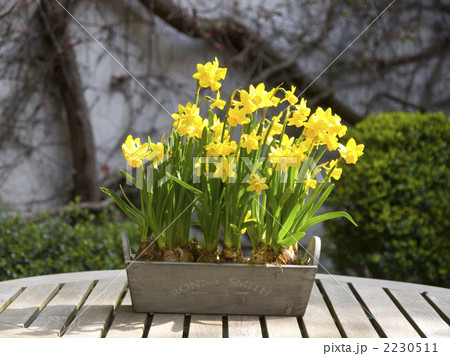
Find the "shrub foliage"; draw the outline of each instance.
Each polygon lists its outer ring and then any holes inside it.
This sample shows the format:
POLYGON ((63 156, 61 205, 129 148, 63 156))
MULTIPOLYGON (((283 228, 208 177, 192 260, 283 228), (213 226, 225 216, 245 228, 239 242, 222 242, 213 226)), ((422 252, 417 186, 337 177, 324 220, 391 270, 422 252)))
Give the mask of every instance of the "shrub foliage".
POLYGON ((335 245, 335 249, 327 250, 339 273, 353 272, 359 275, 429 284, 450 287, 450 168, 450 118, 441 113, 431 114, 390 113, 369 117, 348 132, 358 142, 365 144, 365 154, 356 165, 350 165, 329 200, 329 205, 334 209, 347 211, 358 224, 358 228, 353 227, 344 219, 333 220, 326 224, 326 235, 335 245))
POLYGON ((92 213, 86 210, 79 209, 76 204, 72 204, 69 210, 55 217, 51 217, 46 213, 42 213, 37 220, 30 222, 20 216, 12 216, 3 211, 0 211, 0 280, 4 280, 38 275, 82 271, 124 268, 123 256, 120 235, 121 231, 126 231, 131 235, 139 236, 135 224, 123 220, 118 212, 112 209, 107 209, 99 213, 92 213))

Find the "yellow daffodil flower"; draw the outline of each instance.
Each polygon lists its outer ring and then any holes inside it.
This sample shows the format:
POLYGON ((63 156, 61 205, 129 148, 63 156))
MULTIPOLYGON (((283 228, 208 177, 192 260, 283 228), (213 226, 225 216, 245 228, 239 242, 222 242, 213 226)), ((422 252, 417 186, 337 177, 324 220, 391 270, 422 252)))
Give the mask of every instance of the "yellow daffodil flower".
POLYGON ((229 142, 229 137, 228 137, 223 141, 225 142, 212 142, 205 146, 205 148, 207 151, 207 155, 211 157, 227 156, 236 151, 237 147, 237 143, 234 141, 229 142))
MULTIPOLYGON (((347 127, 344 125, 340 124, 341 118, 337 115, 333 115, 327 118, 329 125, 328 129, 327 129, 330 134, 334 134, 340 136, 338 137, 342 137, 345 135, 347 131, 347 127)), ((327 109, 330 110, 331 113, 331 109, 327 109)))
POLYGON ((318 134, 320 132, 321 132, 325 131, 328 127, 328 123, 325 118, 325 112, 319 107, 316 111, 309 119, 304 125, 307 128, 306 132, 306 136, 311 139, 315 138, 318 134))
POLYGON ((283 147, 285 149, 290 149, 293 143, 294 139, 294 137, 289 137, 288 135, 284 134, 283 135, 281 142, 281 147, 283 147))
POLYGON ((336 135, 330 134, 326 132, 322 131, 319 131, 318 134, 319 143, 322 143, 327 145, 327 149, 330 151, 334 151, 334 150, 338 149, 339 145, 336 135))
POLYGON ((307 100, 306 100, 303 98, 301 98, 301 101, 299 105, 295 105, 295 110, 301 112, 299 113, 305 116, 309 116, 311 111, 311 109, 307 107, 307 100))
POLYGON ((150 142, 150 146, 151 150, 145 157, 145 158, 153 163, 156 168, 164 159, 164 146, 162 142, 154 143, 150 142))
POLYGON ((290 126, 295 126, 299 128, 299 127, 303 126, 307 119, 307 116, 302 115, 301 113, 297 111, 293 111, 289 117, 287 119, 287 125, 290 126))
POLYGON ((178 113, 172 114, 174 121, 174 127, 182 136, 186 135, 190 138, 195 137, 200 138, 202 137, 203 129, 208 126, 208 120, 201 117, 199 113, 199 108, 194 104, 188 102, 184 108, 181 104, 178 107, 178 113))
POLYGON ((280 102, 281 99, 275 96, 276 90, 276 88, 274 88, 269 92, 268 92, 270 95, 270 100, 272 104, 272 106, 277 107, 277 106, 280 102))
POLYGON ((273 104, 272 100, 271 102, 272 94, 273 93, 265 91, 265 87, 264 83, 259 83, 256 88, 251 85, 250 86, 249 90, 252 98, 251 100, 254 105, 258 108, 270 107, 274 105, 273 104))
POLYGON ((221 122, 219 118, 215 115, 214 115, 213 119, 213 123, 210 127, 211 131, 215 132, 214 133, 214 140, 219 140, 221 137, 223 132, 224 124, 225 123, 221 122))
POLYGON ((355 139, 351 138, 348 141, 346 147, 339 143, 339 151, 340 155, 344 158, 347 164, 355 164, 357 161, 359 157, 363 155, 364 145, 362 144, 356 145, 355 139))
POLYGON ((342 173, 342 169, 337 167, 338 160, 332 160, 329 165, 329 169, 331 169, 334 167, 335 167, 332 173, 331 174, 331 178, 336 179, 334 180, 339 180, 341 176, 342 173))
POLYGON ((199 109, 196 104, 192 104, 188 102, 185 107, 180 104, 178 106, 178 112, 173 114, 172 113, 172 118, 176 121, 185 120, 189 121, 194 119, 195 118, 199 115, 199 109))
POLYGON ((272 120, 274 123, 272 127, 271 134, 273 135, 277 135, 281 134, 283 127, 284 126, 280 123, 279 122, 283 113, 282 111, 279 115, 273 117, 272 120))
POLYGON ((218 89, 216 100, 214 100, 211 104, 210 109, 212 110, 216 107, 220 109, 221 110, 223 110, 226 104, 226 101, 220 99, 220 92, 218 89))
POLYGON ((269 146, 273 140, 273 136, 281 134, 283 126, 283 125, 279 123, 279 121, 283 113, 282 111, 279 115, 273 117, 272 120, 274 122, 269 132, 267 132, 270 126, 266 127, 263 129, 261 137, 266 140, 265 144, 266 142, 269 146), (267 137, 266 139, 266 135, 267 133, 267 137))
POLYGON ((224 158, 220 158, 220 160, 218 163, 214 163, 216 167, 216 169, 213 175, 213 177, 217 178, 221 178, 222 182, 225 183, 228 177, 229 178, 234 178, 236 175, 235 169, 236 167, 235 159, 229 160, 227 158, 223 157, 224 158))
POLYGON ((297 165, 297 156, 292 150, 292 145, 294 140, 293 136, 291 139, 288 135, 284 134, 279 147, 271 147, 271 151, 269 154, 269 162, 274 166, 277 171, 281 169, 282 171, 287 172, 288 168, 297 165))
POLYGON ((148 148, 148 143, 141 145, 140 138, 133 139, 129 134, 126 140, 122 146, 122 151, 125 158, 130 165, 134 168, 140 167, 142 165, 142 161, 147 154, 148 148))
POLYGON ((298 144, 300 145, 295 146, 294 145, 290 152, 290 155, 291 153, 292 157, 295 157, 295 162, 289 164, 290 167, 295 167, 299 168, 302 162, 305 161, 305 160, 307 156, 304 151, 308 150, 302 144, 298 144))
POLYGON ((188 133, 188 138, 195 137, 201 140, 204 129, 204 128, 208 128, 208 120, 206 119, 202 120, 199 120, 195 122, 192 126, 192 129, 190 133, 188 133))
POLYGON ((253 150, 257 150, 259 147, 259 141, 261 137, 257 135, 255 130, 248 134, 244 134, 242 137, 241 146, 242 148, 246 148, 248 155, 253 150))
POLYGON ((265 184, 266 180, 266 178, 265 177, 261 177, 260 178, 258 174, 251 174, 251 178, 248 182, 249 184, 249 188, 248 186, 247 191, 255 191, 260 195, 262 191, 269 188, 267 184, 265 184))
POLYGON ((305 184, 306 194, 309 194, 309 188, 315 189, 317 185, 317 180, 313 179, 306 179, 302 182, 305 184))
POLYGON ((259 83, 256 88, 252 85, 250 85, 248 93, 246 90, 241 90, 240 95, 240 101, 235 101, 235 105, 242 106, 242 108, 247 114, 251 114, 260 108, 275 106, 279 103, 279 98, 274 97, 274 91, 266 92, 264 83, 259 83))
POLYGON ((296 87, 292 85, 290 91, 286 91, 285 93, 285 97, 282 101, 282 102, 287 100, 290 104, 291 105, 293 105, 297 103, 298 102, 298 98, 295 94, 296 87))
POLYGON ((231 125, 231 126, 236 127, 238 124, 243 126, 244 125, 252 121, 247 117, 247 113, 244 109, 240 109, 238 106, 234 106, 236 107, 231 108, 228 114, 227 122, 231 125))
POLYGON ((269 161, 274 167, 276 171, 280 170, 287 172, 288 168, 297 164, 297 160, 296 155, 292 154, 291 147, 271 147, 271 151, 269 154, 269 161))
POLYGON ((193 78, 198 80, 200 86, 205 88, 209 87, 213 91, 217 91, 223 85, 218 81, 225 78, 227 70, 226 68, 219 68, 218 58, 216 57, 213 63, 207 62, 205 65, 201 64, 197 64, 197 73, 193 74, 193 78))
POLYGON ((305 122, 306 122, 311 110, 306 105, 307 101, 302 98, 301 97, 301 101, 299 105, 295 105, 295 109, 287 120, 287 125, 290 126, 294 126, 299 127, 303 126, 305 122))
MULTIPOLYGON (((252 99, 253 99, 254 92, 252 93, 251 91, 247 92, 246 90, 241 90, 240 93, 240 101, 234 101, 235 106, 242 106, 242 110, 247 114, 250 114, 257 110, 257 106, 253 103, 252 99)), ((252 85, 251 88, 253 87, 252 85)))

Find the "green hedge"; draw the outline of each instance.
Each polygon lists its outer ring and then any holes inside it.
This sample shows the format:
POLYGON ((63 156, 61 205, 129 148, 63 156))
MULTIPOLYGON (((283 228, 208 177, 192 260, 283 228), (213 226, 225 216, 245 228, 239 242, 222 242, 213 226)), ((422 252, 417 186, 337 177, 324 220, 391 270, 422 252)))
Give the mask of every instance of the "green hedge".
POLYGON ((344 219, 337 219, 326 224, 326 238, 335 244, 335 248, 326 251, 333 261, 338 273, 347 273, 352 272, 358 275, 429 284, 450 287, 450 118, 441 113, 433 114, 422 114, 392 113, 369 117, 348 132, 348 136, 365 145, 365 153, 357 164, 347 166, 328 203, 330 208, 344 210, 351 214, 360 227, 355 228, 344 219))
POLYGON ((38 275, 82 271, 124 268, 123 256, 120 235, 121 231, 126 231, 132 236, 138 236, 139 232, 131 222, 124 221, 121 214, 112 208, 95 214, 78 208, 76 203, 71 205, 68 211, 55 217, 49 217, 47 213, 42 213, 36 221, 27 223, 24 218, 17 216, 12 217, 4 211, 0 211, 0 280, 4 280, 38 275))

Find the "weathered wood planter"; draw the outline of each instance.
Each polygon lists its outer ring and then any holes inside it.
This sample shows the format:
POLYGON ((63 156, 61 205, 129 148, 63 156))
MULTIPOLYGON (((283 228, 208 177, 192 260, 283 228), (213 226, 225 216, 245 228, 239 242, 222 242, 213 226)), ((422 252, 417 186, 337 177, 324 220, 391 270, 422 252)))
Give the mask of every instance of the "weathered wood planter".
POLYGON ((122 238, 128 281, 133 307, 136 312, 184 313, 191 314, 237 314, 260 315, 293 315, 300 316, 304 315, 313 285, 320 253, 320 238, 314 236, 308 245, 306 254, 312 257, 309 265, 287 265, 283 266, 263 265, 188 263, 152 262, 133 261, 130 252, 128 237, 124 234, 122 238))

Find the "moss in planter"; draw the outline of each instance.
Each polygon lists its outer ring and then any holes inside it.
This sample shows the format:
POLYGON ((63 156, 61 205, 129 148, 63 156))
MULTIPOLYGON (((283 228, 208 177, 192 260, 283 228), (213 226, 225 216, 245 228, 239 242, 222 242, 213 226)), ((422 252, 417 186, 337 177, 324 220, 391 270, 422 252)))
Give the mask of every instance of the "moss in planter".
POLYGON ((347 211, 359 225, 357 229, 344 219, 329 221, 326 225, 326 238, 335 244, 336 248, 327 251, 339 273, 355 273, 359 275, 421 283, 450 287, 449 273, 450 245, 450 118, 442 113, 422 114, 392 113, 369 117, 348 132, 348 136, 365 145, 365 154, 356 165, 348 165, 327 203, 332 209, 347 211))
POLYGON ((0 280, 4 280, 38 275, 82 271, 124 268, 123 255, 120 236, 121 231, 127 231, 130 236, 139 236, 139 231, 134 224, 123 219, 121 214, 112 208, 106 209, 99 213, 94 213, 78 208, 76 204, 72 204, 69 210, 52 218, 45 212, 32 222, 28 222, 20 216, 10 216, 4 211, 0 211, 0 280))

